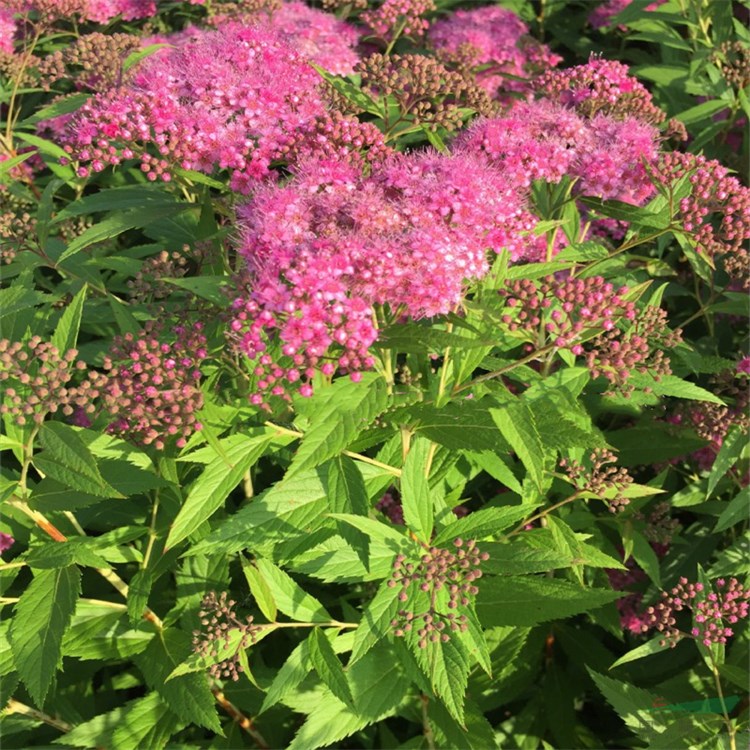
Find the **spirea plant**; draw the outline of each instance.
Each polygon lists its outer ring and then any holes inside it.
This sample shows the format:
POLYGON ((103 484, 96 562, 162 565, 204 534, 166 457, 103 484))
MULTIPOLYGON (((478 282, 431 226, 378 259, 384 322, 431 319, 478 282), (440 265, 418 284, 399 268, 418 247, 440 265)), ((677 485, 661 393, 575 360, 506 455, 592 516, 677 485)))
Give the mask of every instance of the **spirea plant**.
POLYGON ((424 748, 667 748, 736 750, 748 746, 748 579, 750 195, 750 6, 747 0, 162 0, 0 0, 0 734, 3 748, 424 748))

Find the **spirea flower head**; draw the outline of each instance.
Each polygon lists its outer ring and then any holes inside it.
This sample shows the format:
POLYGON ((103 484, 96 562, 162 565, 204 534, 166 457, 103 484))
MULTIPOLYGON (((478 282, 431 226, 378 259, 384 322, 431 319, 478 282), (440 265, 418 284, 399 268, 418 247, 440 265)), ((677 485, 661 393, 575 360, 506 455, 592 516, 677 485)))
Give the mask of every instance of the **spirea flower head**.
POLYGON ((4 402, 0 406, 0 414, 9 414, 19 426, 29 423, 41 424, 48 415, 60 412, 63 416, 71 416, 78 407, 89 413, 94 411, 93 401, 98 397, 103 385, 103 377, 94 371, 88 373, 86 364, 76 359, 79 352, 73 348, 62 353, 51 343, 35 336, 24 342, 11 342, 6 339, 0 340, 0 381, 3 385, 4 402))
POLYGON ((643 627, 643 633, 652 628, 658 630, 663 636, 660 645, 673 647, 685 636, 699 641, 706 646, 714 644, 726 644, 729 638, 734 635, 734 626, 742 619, 747 618, 750 611, 750 592, 735 578, 719 579, 708 588, 701 583, 690 583, 687 578, 681 577, 678 584, 670 590, 662 592, 662 601, 646 610, 646 622, 643 627), (684 624, 685 630, 681 630, 678 619, 682 611, 691 612, 693 622, 684 624))
POLYGON ((17 28, 13 11, 10 9, 0 6, 0 52, 12 54, 14 51, 14 44, 17 28))
POLYGON ((244 26, 231 24, 220 31, 209 31, 154 59, 147 59, 124 88, 96 96, 84 105, 67 130, 65 150, 80 163, 79 175, 133 158, 141 159, 141 168, 150 180, 169 179, 176 167, 211 173, 217 169, 229 169, 233 189, 246 193, 254 182, 269 175, 271 163, 296 130, 325 111, 318 87, 319 75, 284 40, 279 32, 267 26, 244 26))
POLYGON ((177 447, 184 446, 188 437, 201 428, 195 413, 203 406, 203 397, 199 387, 201 375, 200 366, 206 356, 205 341, 201 324, 197 323, 190 327, 179 326, 174 329, 175 339, 170 343, 158 337, 159 326, 150 324, 137 337, 129 333, 115 339, 110 355, 105 359, 105 368, 108 372, 107 383, 102 395, 105 408, 114 419, 109 426, 111 432, 124 436, 141 445, 153 445, 158 450, 163 450, 168 441, 174 437, 177 447))
POLYGON ((516 258, 522 256, 528 240, 520 234, 531 222, 517 188, 480 160, 466 155, 446 156, 431 153, 392 156, 366 176, 349 163, 319 162, 306 165, 288 185, 263 187, 238 214, 244 225, 240 246, 254 281, 247 297, 237 298, 232 333, 241 350, 254 361, 260 390, 283 396, 291 383, 299 383, 301 393, 309 393, 309 380, 318 368, 328 375, 336 371, 355 372, 373 365, 368 349, 378 336, 373 324, 373 305, 386 305, 393 313, 417 319, 447 313, 462 300, 465 281, 480 278, 488 272, 487 250, 509 247, 516 258), (268 350, 275 340, 280 343, 282 358, 277 361, 268 350))
POLYGON ((527 78, 559 63, 561 58, 550 51, 548 47, 530 37, 528 26, 511 10, 495 6, 488 6, 473 9, 459 10, 435 22, 429 32, 429 41, 443 60, 448 60, 468 69, 480 68, 475 74, 477 82, 493 97, 500 91, 524 91, 528 89, 527 78))
POLYGON ((543 95, 575 110, 586 117, 592 117, 598 114, 605 114, 622 119, 634 117, 650 124, 661 124, 666 118, 665 113, 653 103, 652 95, 637 79, 630 75, 628 66, 619 62, 600 58, 592 55, 588 63, 570 68, 546 71, 536 82, 535 87, 543 95))

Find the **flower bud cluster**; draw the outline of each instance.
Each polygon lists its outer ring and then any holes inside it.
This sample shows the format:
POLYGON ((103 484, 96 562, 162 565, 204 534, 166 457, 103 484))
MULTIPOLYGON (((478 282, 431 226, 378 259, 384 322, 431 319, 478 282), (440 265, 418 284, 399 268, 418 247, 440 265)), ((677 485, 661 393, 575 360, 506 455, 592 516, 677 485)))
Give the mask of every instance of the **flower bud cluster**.
POLYGON ((0 187, 0 262, 7 264, 12 262, 20 250, 29 247, 29 242, 36 238, 36 219, 34 207, 32 203, 16 196, 0 187))
POLYGON ((423 17, 436 9, 434 0, 383 0, 381 5, 374 9, 363 12, 359 18, 372 30, 373 35, 385 41, 391 41, 400 36, 421 38, 429 27, 429 22, 423 17))
POLYGON ((627 287, 616 288, 599 276, 582 279, 557 279, 553 276, 547 276, 541 282, 525 279, 509 281, 506 288, 498 291, 505 299, 505 307, 511 311, 502 315, 502 321, 511 331, 524 330, 537 342, 541 333, 558 348, 566 348, 577 356, 585 354, 581 341, 596 330, 619 331, 617 327, 623 320, 634 321, 636 317, 635 303, 624 300, 627 287))
POLYGON ((538 42, 529 36, 529 28, 513 11, 495 5, 457 11, 435 22, 429 32, 429 40, 443 62, 451 64, 473 76, 477 82, 491 97, 496 98, 500 92, 524 92, 529 90, 529 78, 558 64, 562 58, 551 52, 547 46, 538 42))
POLYGON ((718 65, 725 80, 733 87, 738 90, 742 90, 750 86, 750 46, 745 42, 736 41, 722 43, 714 55, 714 60, 718 65))
POLYGON ((616 464, 617 459, 616 455, 607 449, 597 448, 589 456, 589 464, 585 465, 575 460, 562 459, 559 464, 578 491, 590 493, 608 502, 610 512, 615 513, 624 509, 630 502, 624 493, 634 481, 625 468, 609 465, 616 464), (615 494, 609 498, 604 495, 610 495, 613 489, 615 494))
POLYGON ((368 0, 321 0, 322 8, 328 11, 335 11, 342 10, 347 8, 351 11, 355 11, 366 10, 368 6, 368 0))
POLYGON ((102 398, 105 408, 114 419, 109 428, 111 432, 125 436, 139 444, 152 445, 158 450, 163 450, 169 438, 176 438, 176 447, 183 447, 188 437, 202 427, 195 414, 203 406, 203 396, 198 385, 201 377, 200 365, 207 355, 201 322, 188 327, 178 326, 174 329, 175 339, 171 344, 159 340, 160 327, 153 324, 137 335, 129 333, 115 339, 112 349, 104 364, 108 373, 106 387, 103 391, 102 398))
POLYGON ((390 492, 386 492, 376 505, 376 509, 381 511, 391 522, 397 525, 404 525, 404 521, 403 508, 400 500, 394 497, 390 492))
POLYGON ((699 249, 711 257, 718 255, 724 257, 725 268, 732 278, 747 285, 750 272, 750 259, 746 245, 750 239, 750 188, 745 187, 717 161, 687 153, 671 152, 663 156, 657 172, 657 179, 667 187, 683 177, 687 177, 692 187, 691 195, 680 200, 677 219, 686 233, 691 234, 699 249))
POLYGON ((133 279, 129 280, 127 283, 132 299, 137 302, 141 302, 149 298, 153 300, 160 300, 166 298, 175 291, 175 287, 162 279, 174 279, 183 277, 188 272, 188 261, 184 254, 177 251, 170 252, 163 250, 157 255, 145 261, 133 279))
POLYGON ((669 591, 662 592, 662 600, 655 606, 649 607, 646 611, 643 632, 656 628, 664 637, 659 644, 673 647, 684 637, 691 637, 706 646, 714 644, 726 644, 728 639, 735 634, 731 626, 748 617, 750 610, 750 589, 746 589, 736 578, 718 579, 713 586, 713 590, 706 589, 702 583, 689 583, 687 578, 681 577, 678 584, 669 591), (676 614, 684 610, 691 611, 694 622, 688 633, 678 629, 676 614))
POLYGON ((52 84, 59 80, 68 78, 74 81, 76 88, 93 91, 105 91, 123 82, 123 64, 127 56, 141 47, 140 37, 124 33, 106 34, 95 32, 80 37, 64 49, 55 51, 41 60, 38 68, 44 88, 48 90, 52 84))
POLYGON ((634 387, 629 381, 633 372, 652 375, 657 382, 662 376, 671 374, 670 359, 665 351, 681 344, 682 338, 680 329, 673 331, 667 327, 667 315, 665 311, 655 306, 648 306, 640 311, 628 330, 624 332, 616 328, 605 332, 592 340, 585 354, 587 366, 593 378, 602 376, 608 380, 614 389, 626 396, 633 392, 634 387))
POLYGON ((536 81, 537 91, 552 100, 574 109, 581 115, 591 118, 598 114, 605 114, 617 119, 633 118, 657 126, 666 120, 665 112, 655 105, 651 94, 636 78, 630 75, 628 66, 617 61, 604 59, 592 55, 588 63, 560 70, 549 70, 536 81))
POLYGON ((453 541, 453 550, 424 545, 425 552, 417 563, 408 561, 405 555, 400 554, 394 559, 392 575, 387 584, 390 588, 400 587, 398 598, 401 603, 410 599, 409 589, 413 586, 423 593, 429 601, 426 610, 418 612, 401 609, 391 623, 396 636, 402 637, 408 632, 415 630, 420 648, 425 648, 429 642, 448 642, 451 631, 465 631, 468 627, 467 615, 439 611, 443 607, 438 600, 441 592, 447 595, 446 608, 452 611, 470 605, 479 591, 475 583, 482 575, 480 564, 489 558, 488 553, 479 551, 475 541, 458 538, 453 541))
POLYGON ((633 514, 633 517, 645 521, 645 526, 643 533, 646 538, 659 553, 657 548, 668 547, 672 540, 674 534, 678 532, 681 527, 679 520, 671 517, 671 507, 668 501, 663 501, 655 504, 647 517, 640 512, 633 514))
POLYGON ((485 91, 456 71, 450 71, 437 60, 419 54, 393 55, 373 54, 358 63, 354 70, 361 75, 363 89, 373 96, 382 98, 397 105, 401 118, 417 125, 426 125, 435 130, 439 125, 451 131, 457 129, 463 122, 462 108, 469 108, 486 115, 492 113, 494 106, 485 91))
POLYGON ((4 385, 0 414, 9 415, 20 425, 30 423, 41 424, 48 415, 60 412, 66 416, 71 416, 78 408, 89 414, 94 411, 93 401, 99 396, 104 384, 104 377, 94 371, 88 373, 86 364, 76 359, 78 352, 75 348, 62 353, 49 342, 44 341, 37 335, 24 342, 11 342, 6 339, 0 340, 0 380, 4 385))
POLYGON ((203 629, 193 630, 193 651, 202 658, 215 659, 231 645, 235 633, 239 632, 241 636, 235 652, 231 656, 211 665, 209 672, 216 679, 230 679, 237 682, 243 670, 239 653, 255 642, 258 626, 253 624, 254 618, 248 615, 244 622, 239 619, 235 611, 236 602, 229 599, 225 591, 218 598, 215 592, 210 592, 203 597, 199 614, 203 629))

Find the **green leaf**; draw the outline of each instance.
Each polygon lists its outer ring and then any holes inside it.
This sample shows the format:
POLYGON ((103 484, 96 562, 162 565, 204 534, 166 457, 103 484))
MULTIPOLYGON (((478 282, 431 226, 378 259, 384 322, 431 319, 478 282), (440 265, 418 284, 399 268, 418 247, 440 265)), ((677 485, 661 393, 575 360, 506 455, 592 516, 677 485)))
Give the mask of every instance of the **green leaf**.
POLYGON ((230 553, 246 549, 263 550, 271 554, 276 545, 289 538, 291 529, 302 532, 320 522, 327 508, 326 474, 323 468, 306 472, 292 478, 287 477, 222 523, 202 541, 188 550, 186 554, 191 555, 230 553))
POLYGON ((649 734, 664 727, 663 721, 668 716, 655 710, 660 704, 659 696, 628 684, 624 682, 601 675, 587 668, 590 675, 601 692, 629 728, 640 734, 649 734))
POLYGON ((655 586, 660 589, 662 588, 660 573, 659 561, 653 549, 644 535, 637 531, 633 530, 631 534, 633 547, 632 552, 634 558, 638 564, 646 573, 655 586))
POLYGON ((55 675, 62 662, 62 640, 73 616, 80 591, 81 572, 75 565, 64 568, 40 571, 22 594, 16 606, 14 619, 11 626, 11 644, 16 668, 28 691, 39 706, 43 705, 55 675))
POLYGON ((719 482, 729 471, 735 464, 740 457, 747 444, 747 436, 743 435, 742 431, 738 425, 732 425, 724 438, 719 452, 714 461, 709 476, 706 497, 708 500, 719 482))
POLYGON ((273 435, 267 434, 250 438, 227 449, 225 458, 220 455, 209 464, 192 486, 184 504, 172 524, 165 546, 165 550, 173 547, 198 529, 225 501, 229 495, 239 484, 246 473, 266 451, 273 439, 273 435))
POLYGON ((314 411, 311 417, 311 426, 305 434, 295 457, 288 471, 287 476, 298 474, 307 469, 313 468, 340 454, 378 414, 386 408, 388 399, 386 383, 383 377, 375 373, 365 373, 359 383, 347 378, 336 380, 327 391, 321 407, 314 411))
POLYGON ((87 748, 111 747, 120 750, 159 750, 165 746, 170 736, 183 728, 187 724, 171 712, 157 692, 151 692, 144 697, 136 699, 107 713, 96 717, 87 722, 78 725, 71 731, 56 740, 58 744, 87 748))
POLYGON ((615 661, 610 667, 611 670, 616 667, 645 657, 656 653, 660 653, 664 652, 665 647, 659 644, 664 639, 659 636, 631 650, 615 661))
POLYGON ((526 403, 516 400, 504 404, 502 408, 490 410, 491 415, 503 436, 512 447, 526 469, 529 476, 541 493, 543 486, 545 449, 535 423, 533 413, 526 403))
POLYGON ((231 300, 226 292, 227 282, 227 276, 206 276, 203 275, 195 277, 178 278, 166 277, 161 278, 159 280, 185 290, 200 298, 205 299, 219 307, 226 308, 231 304, 231 300))
POLYGON ((35 152, 31 152, 23 153, 0 162, 0 181, 2 181, 5 175, 12 169, 35 155, 35 152))
POLYGON ((150 689, 155 690, 170 709, 185 722, 197 724, 223 736, 214 699, 205 676, 201 674, 187 674, 167 680, 171 672, 192 653, 191 639, 188 635, 174 628, 168 628, 159 632, 143 653, 136 657, 135 661, 142 672, 150 689))
POLYGON ((332 513, 340 513, 367 516, 369 512, 369 500, 362 475, 354 460, 346 456, 340 456, 330 461, 327 474, 327 483, 329 506, 332 513))
POLYGON ((457 520, 457 521, 441 531, 434 539, 433 544, 440 546, 458 537, 462 537, 466 539, 480 539, 487 536, 496 536, 528 516, 538 504, 525 504, 516 506, 483 508, 457 520))
POLYGON ((435 643, 428 641, 425 648, 416 647, 412 650, 420 667, 428 678, 434 692, 442 701, 449 713, 460 725, 464 726, 464 701, 466 696, 470 666, 468 658, 462 643, 458 638, 454 637, 444 643, 440 641, 435 643))
POLYGON ((398 597, 399 593, 399 587, 389 587, 384 580, 373 599, 369 604, 363 614, 362 620, 355 631, 352 653, 349 663, 350 667, 365 656, 375 644, 383 638, 392 633, 391 622, 397 614, 400 604, 398 597))
POLYGON ((125 497, 108 484, 101 475, 96 461, 74 428, 61 422, 48 421, 43 424, 40 433, 40 438, 45 449, 42 453, 35 456, 33 460, 34 465, 45 474, 74 489, 101 497, 125 497))
POLYGON ((87 289, 85 285, 76 295, 67 306, 61 318, 51 339, 51 342, 59 351, 62 354, 68 350, 72 349, 76 346, 87 289))
POLYGON ((431 537, 434 523, 434 511, 428 479, 424 474, 431 445, 429 441, 423 438, 414 438, 404 463, 401 476, 401 494, 404 517, 407 527, 411 530, 425 542, 429 542, 431 537))
POLYGON ((90 246, 118 236, 126 231, 137 228, 143 228, 167 216, 178 214, 193 207, 190 203, 174 203, 170 206, 162 205, 142 208, 135 210, 116 212, 109 214, 106 218, 90 227, 72 240, 61 254, 57 260, 58 264, 90 246))
POLYGON ((348 705, 353 705, 352 693, 342 666, 332 647, 328 638, 321 628, 313 628, 308 640, 310 661, 321 679, 338 699, 348 705))
POLYGON ((272 622, 276 621, 277 613, 277 607, 270 586, 264 577, 253 564, 243 557, 241 557, 242 568, 249 586, 251 592, 259 608, 268 621, 272 622))
POLYGON ((131 579, 128 586, 128 595, 127 600, 128 616, 131 623, 135 624, 142 618, 147 607, 149 598, 153 584, 153 576, 150 570, 138 570, 131 579))
POLYGON ((175 206, 177 202, 175 196, 161 188, 151 185, 127 185, 98 191, 70 203, 54 217, 56 224, 76 216, 92 214, 97 212, 122 211, 130 209, 138 210, 146 208, 151 209, 168 209, 175 206))
POLYGON ((32 124, 36 124, 42 120, 51 119, 60 115, 72 113, 79 109, 87 100, 91 98, 92 94, 88 93, 78 92, 61 98, 50 105, 36 110, 30 117, 23 121, 23 125, 32 124))
POLYGON ((714 533, 719 533, 736 524, 747 520, 747 513, 750 502, 750 488, 744 486, 738 493, 729 503, 721 513, 714 528, 714 533))
POLYGON ((307 639, 298 644, 282 666, 277 672, 271 684, 268 688, 259 713, 261 714, 282 700, 301 683, 310 671, 311 667, 309 663, 309 643, 307 639))
POLYGON ((619 598, 623 593, 602 589, 585 588, 562 580, 530 576, 484 577, 478 585, 479 591, 475 608, 485 628, 500 625, 534 625, 542 622, 564 618, 600 607, 619 598))
POLYGON ((651 375, 639 373, 633 373, 628 381, 637 389, 642 390, 649 387, 656 396, 664 396, 708 402, 720 405, 725 405, 722 399, 707 390, 673 375, 662 375, 657 382, 651 375))
POLYGON ((311 62, 312 67, 340 94, 348 100, 364 111, 377 116, 382 117, 384 113, 382 105, 378 104, 366 93, 357 86, 340 76, 333 75, 320 66, 311 62))
POLYGON ((106 560, 93 550, 91 540, 86 538, 80 539, 71 539, 65 542, 50 542, 33 548, 26 558, 26 562, 31 568, 40 569, 46 569, 67 567, 74 564, 106 569, 111 567, 106 560))
POLYGON ((258 558, 256 562, 256 567, 266 580, 274 598, 278 610, 297 621, 304 622, 328 622, 332 620, 330 615, 319 601, 305 591, 285 572, 266 559, 258 558))

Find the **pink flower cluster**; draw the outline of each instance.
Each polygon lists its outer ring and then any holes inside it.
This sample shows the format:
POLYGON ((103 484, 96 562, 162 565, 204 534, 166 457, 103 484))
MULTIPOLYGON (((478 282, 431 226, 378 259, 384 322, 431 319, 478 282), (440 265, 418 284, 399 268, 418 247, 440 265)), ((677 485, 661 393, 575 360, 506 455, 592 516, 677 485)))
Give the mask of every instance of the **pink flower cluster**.
POLYGON ((429 27, 429 23, 423 16, 428 13, 435 10, 434 0, 383 0, 382 4, 375 9, 366 11, 361 14, 361 19, 372 31, 376 35, 382 39, 389 40, 400 36, 421 37, 429 27))
POLYGON ((673 647, 684 637, 692 637, 706 646, 727 643, 728 638, 735 634, 731 626, 748 617, 750 610, 750 589, 746 589, 736 578, 718 579, 714 585, 716 590, 709 590, 701 583, 689 583, 687 578, 681 577, 678 584, 668 592, 662 592, 662 601, 646 610, 646 622, 642 628, 643 632, 654 628, 664 635, 661 644, 673 647), (693 618, 693 623, 688 633, 678 629, 676 614, 684 610, 691 611, 693 618))
POLYGON ((201 362, 207 355, 205 347, 206 339, 202 332, 202 324, 197 323, 190 327, 179 326, 174 329, 175 339, 171 344, 158 339, 158 326, 149 326, 138 336, 128 334, 115 340, 110 356, 104 361, 108 374, 106 387, 102 391, 102 400, 107 411, 115 418, 109 427, 111 432, 124 436, 139 444, 152 445, 158 450, 163 450, 170 437, 176 438, 176 447, 184 446, 188 437, 202 427, 196 416, 204 401, 199 387, 201 362))
POLYGON ((360 58, 354 49, 359 42, 360 34, 356 27, 338 19, 332 14, 310 7, 299 0, 284 3, 272 16, 271 21, 274 27, 279 29, 285 39, 289 43, 303 56, 336 75, 349 75, 360 58))
POLYGON ((149 180, 169 180, 175 167, 211 173, 216 169, 230 170, 232 189, 246 194, 257 180, 268 177, 272 161, 294 138, 296 132, 326 112, 318 86, 320 78, 303 57, 284 41, 279 31, 264 25, 248 27, 232 24, 219 31, 208 31, 154 59, 147 59, 124 88, 96 96, 85 104, 66 132, 65 151, 81 163, 78 169, 80 176, 137 157, 149 180))
POLYGON ((0 7, 0 52, 11 54, 14 52, 14 42, 17 29, 13 11, 7 8, 0 7))
POLYGON ((0 532, 0 554, 2 554, 12 547, 15 543, 15 539, 11 535, 0 532))
POLYGON ((658 131, 652 126, 632 117, 620 121, 606 114, 597 114, 590 119, 577 114, 574 109, 546 100, 518 103, 502 117, 480 120, 459 138, 459 148, 484 154, 492 164, 512 175, 518 183, 528 185, 534 180, 540 179, 550 182, 558 182, 566 175, 576 180, 576 193, 609 200, 614 199, 639 205, 653 195, 654 189, 645 165, 655 163, 658 152, 658 131))
POLYGON ((529 27, 512 11, 498 6, 487 6, 474 9, 459 10, 435 22, 429 32, 429 41, 442 58, 458 62, 473 69, 478 68, 474 74, 478 83, 493 97, 502 91, 526 91, 529 87, 526 78, 556 65, 563 59, 550 51, 548 47, 529 37, 529 27))
MULTIPOLYGON (((149 18, 155 15, 157 11, 157 0, 3 0, 2 5, 13 13, 21 14, 34 13, 44 22, 48 22, 54 18, 66 19, 74 15, 80 16, 84 20, 104 24, 119 16, 125 21, 149 18)), ((204 0, 191 0, 191 4, 201 4, 204 0)))
MULTIPOLYGON (((237 299, 231 328, 240 349, 256 363, 259 391, 285 397, 290 384, 299 382, 302 395, 311 393, 309 382, 317 369, 330 376, 337 370, 354 373, 373 365, 368 349, 377 338, 373 306, 386 306, 395 317, 423 318, 450 312, 463 298, 465 280, 479 279, 488 272, 487 250, 508 247, 517 259, 529 249, 521 232, 534 226, 517 188, 495 169, 468 155, 445 156, 430 152, 389 158, 366 176, 350 164, 338 162, 310 163, 287 185, 262 187, 238 215, 244 224, 240 246, 254 281, 249 296, 237 299), (273 341, 280 341, 281 356, 273 352, 273 341)), ((260 393, 255 402, 265 402, 260 393)))

